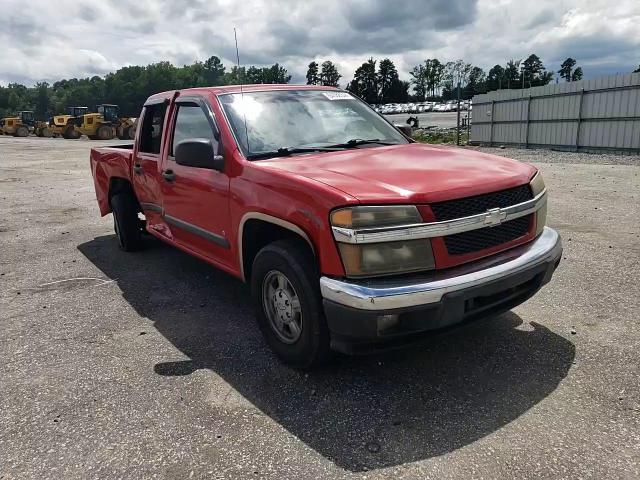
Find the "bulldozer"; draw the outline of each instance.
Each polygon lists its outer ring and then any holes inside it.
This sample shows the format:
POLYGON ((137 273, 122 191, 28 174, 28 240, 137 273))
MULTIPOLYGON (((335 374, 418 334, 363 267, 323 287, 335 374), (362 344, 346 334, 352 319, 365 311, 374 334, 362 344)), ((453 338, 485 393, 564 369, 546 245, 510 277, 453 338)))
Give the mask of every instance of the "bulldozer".
POLYGON ((73 124, 74 131, 79 135, 83 134, 93 140, 108 140, 117 137, 122 140, 135 138, 135 121, 129 118, 119 118, 119 106, 111 104, 102 104, 97 106, 97 113, 86 113, 83 115, 72 118, 69 122, 73 124))
POLYGON ((34 131, 34 127, 36 123, 33 111, 20 111, 15 117, 5 117, 0 120, 0 132, 5 135, 11 135, 15 137, 25 137, 34 131))

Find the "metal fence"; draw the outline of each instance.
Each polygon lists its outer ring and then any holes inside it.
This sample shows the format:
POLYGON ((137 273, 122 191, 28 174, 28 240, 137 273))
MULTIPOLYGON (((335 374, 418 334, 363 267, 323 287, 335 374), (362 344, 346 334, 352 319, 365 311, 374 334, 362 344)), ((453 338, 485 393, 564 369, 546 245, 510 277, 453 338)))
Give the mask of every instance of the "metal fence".
POLYGON ((521 90, 501 90, 474 96, 470 143, 476 145, 506 145, 526 147, 541 147, 588 151, 615 151, 640 154, 640 73, 634 73, 573 82, 553 84, 521 90))

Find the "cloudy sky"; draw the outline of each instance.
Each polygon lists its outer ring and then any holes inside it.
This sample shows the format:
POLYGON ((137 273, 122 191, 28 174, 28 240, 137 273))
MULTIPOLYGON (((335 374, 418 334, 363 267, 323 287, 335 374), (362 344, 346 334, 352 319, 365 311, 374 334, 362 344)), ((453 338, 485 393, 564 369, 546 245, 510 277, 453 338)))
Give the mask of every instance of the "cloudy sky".
POLYGON ((31 0, 27 2, 10 1, 3 5, 0 20, 0 84, 11 82, 32 84, 38 81, 105 74, 125 65, 140 65, 165 60, 181 65, 216 54, 229 66, 236 62, 232 28, 237 26, 241 64, 284 64, 296 82, 303 82, 309 61, 330 59, 339 65, 343 85, 352 77, 354 69, 370 56, 394 59, 402 78, 407 78, 409 69, 426 58, 436 57, 444 61, 461 58, 487 70, 495 64, 537 53, 549 69, 556 70, 567 55, 577 59, 587 78, 631 71, 640 64, 640 0, 601 1, 597 0, 400 0, 118 0, 94 2, 31 0))

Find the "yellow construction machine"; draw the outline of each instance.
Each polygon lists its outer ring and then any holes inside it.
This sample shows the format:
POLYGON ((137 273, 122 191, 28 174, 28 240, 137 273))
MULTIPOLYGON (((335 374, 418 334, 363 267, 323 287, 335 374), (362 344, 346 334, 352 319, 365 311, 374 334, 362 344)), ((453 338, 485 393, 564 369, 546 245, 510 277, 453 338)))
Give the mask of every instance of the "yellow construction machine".
POLYGON ((61 136, 68 139, 75 139, 80 138, 81 134, 74 127, 72 120, 73 118, 80 117, 87 113, 88 107, 78 106, 67 107, 67 114, 56 115, 50 118, 48 122, 36 122, 34 133, 38 136, 52 136, 57 137, 61 136))
POLYGON ((35 120, 33 111, 20 111, 15 117, 7 117, 0 119, 0 132, 5 135, 11 135, 15 137, 26 137, 32 132, 33 132, 36 121, 35 120))
POLYGON ((35 121, 33 133, 34 132, 36 136, 41 137, 46 137, 48 138, 53 136, 53 130, 48 122, 44 121, 35 121))
POLYGON ((121 139, 133 139, 135 135, 135 121, 129 118, 119 118, 119 106, 111 104, 102 104, 97 106, 97 113, 87 113, 81 116, 76 117, 70 120, 76 132, 81 135, 83 134, 94 140, 108 140, 117 137, 121 139))

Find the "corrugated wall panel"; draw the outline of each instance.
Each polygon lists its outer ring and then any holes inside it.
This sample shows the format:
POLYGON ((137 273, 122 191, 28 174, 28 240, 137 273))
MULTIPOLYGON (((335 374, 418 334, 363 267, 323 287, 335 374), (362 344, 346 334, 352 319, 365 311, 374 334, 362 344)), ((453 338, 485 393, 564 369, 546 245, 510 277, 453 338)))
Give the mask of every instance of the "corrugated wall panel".
POLYGON ((472 142, 479 142, 486 143, 490 142, 490 138, 491 126, 488 124, 472 124, 470 133, 472 142))
POLYGON ((529 127, 529 143, 539 145, 555 145, 570 146, 574 145, 577 128, 577 122, 571 124, 566 122, 546 122, 544 123, 532 123, 529 127))
MULTIPOLYGON (((491 103, 475 106, 477 102, 494 102, 493 121, 510 123, 493 123, 493 143, 524 144, 527 137, 527 116, 530 122, 528 140, 530 144, 543 145, 562 145, 575 148, 579 117, 581 117, 579 147, 614 148, 629 150, 640 149, 640 73, 605 77, 577 82, 552 84, 523 90, 503 90, 480 95, 474 97, 474 116, 477 122, 491 122, 491 103)), ((471 142, 491 142, 491 124, 478 125, 471 123, 471 142)))

